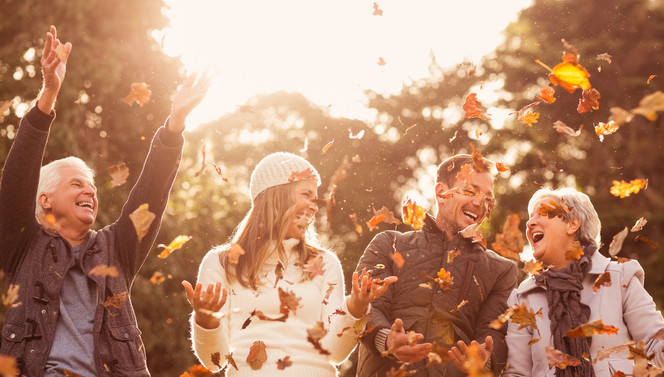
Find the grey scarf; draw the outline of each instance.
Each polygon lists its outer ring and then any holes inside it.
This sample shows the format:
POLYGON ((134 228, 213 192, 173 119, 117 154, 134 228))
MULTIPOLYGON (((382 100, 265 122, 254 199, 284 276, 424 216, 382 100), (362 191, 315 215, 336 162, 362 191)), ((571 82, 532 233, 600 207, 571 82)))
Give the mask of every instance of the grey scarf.
POLYGON ((584 354, 589 360, 591 337, 575 338, 567 338, 566 333, 570 330, 589 321, 590 307, 580 302, 583 278, 590 269, 591 265, 591 258, 597 248, 591 245, 583 247, 584 254, 579 261, 572 262, 565 268, 558 270, 550 269, 534 277, 538 286, 546 287, 546 292, 549 311, 550 326, 555 348, 580 360, 582 364, 577 367, 568 367, 564 369, 556 368, 556 377, 594 377, 595 373, 591 362, 585 359, 584 354))

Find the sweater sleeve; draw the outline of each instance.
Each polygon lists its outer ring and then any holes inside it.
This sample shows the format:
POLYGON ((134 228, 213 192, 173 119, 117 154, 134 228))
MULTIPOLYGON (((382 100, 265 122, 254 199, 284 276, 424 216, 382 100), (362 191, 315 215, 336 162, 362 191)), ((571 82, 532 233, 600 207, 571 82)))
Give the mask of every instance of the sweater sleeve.
POLYGON ((347 358, 356 346, 358 333, 363 330, 363 325, 361 319, 355 318, 349 313, 346 303, 345 288, 342 267, 338 258, 331 252, 325 252, 324 256, 326 264, 326 269, 323 278, 323 283, 322 288, 325 290, 330 286, 334 287, 327 301, 327 304, 323 304, 322 316, 321 320, 324 323, 329 323, 328 333, 322 338, 322 347, 330 352, 328 358, 332 364, 339 364, 347 358), (359 330, 356 326, 360 326, 359 330))
MULTIPOLYGON (((507 368, 502 375, 504 377, 530 377, 532 374, 532 356, 530 343, 533 338, 533 330, 531 326, 526 326, 520 329, 518 324, 514 323, 513 321, 509 321, 507 329, 506 342, 509 352, 507 356, 507 368)), ((510 307, 516 304, 521 304, 517 298, 517 291, 515 288, 507 300, 507 306, 510 307)))
POLYGON ((41 112, 38 108, 34 106, 25 116, 22 120, 15 140, 5 161, 0 186, 0 240, 3 246, 0 255, 0 262, 3 269, 7 272, 11 273, 16 269, 21 258, 20 250, 25 249, 19 246, 27 241, 32 232, 38 225, 35 215, 36 201, 40 171, 45 147, 49 132, 50 125, 54 119, 54 115, 48 115, 41 112))
POLYGON ((229 321, 231 302, 231 290, 226 281, 226 277, 219 260, 219 254, 217 250, 212 250, 206 254, 200 265, 198 279, 198 283, 201 283, 204 289, 210 284, 222 283, 222 287, 226 287, 229 291, 226 302, 219 313, 222 315, 220 322, 220 326, 215 329, 206 329, 200 326, 195 323, 194 314, 191 315, 192 340, 194 352, 203 365, 214 372, 216 372, 225 366, 227 361, 225 356, 229 354, 229 342, 230 336, 229 321), (213 358, 218 352, 220 359, 219 366, 214 363, 213 358))

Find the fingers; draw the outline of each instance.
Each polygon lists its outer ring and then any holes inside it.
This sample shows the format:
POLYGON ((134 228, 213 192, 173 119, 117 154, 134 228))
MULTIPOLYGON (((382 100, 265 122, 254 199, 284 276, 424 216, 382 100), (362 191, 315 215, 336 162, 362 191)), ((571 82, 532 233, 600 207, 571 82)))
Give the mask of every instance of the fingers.
POLYGON ((492 353, 493 349, 493 340, 491 336, 487 336, 485 339, 484 348, 487 353, 489 358, 492 353))
POLYGON ((430 343, 424 343, 422 344, 418 344, 414 346, 405 345, 398 348, 393 352, 394 356, 398 359, 403 362, 408 362, 412 363, 420 361, 426 357, 431 351, 431 347, 432 347, 430 343))
POLYGON ((396 318, 391 328, 391 331, 400 332, 404 331, 403 330, 403 323, 401 319, 400 318, 396 318))

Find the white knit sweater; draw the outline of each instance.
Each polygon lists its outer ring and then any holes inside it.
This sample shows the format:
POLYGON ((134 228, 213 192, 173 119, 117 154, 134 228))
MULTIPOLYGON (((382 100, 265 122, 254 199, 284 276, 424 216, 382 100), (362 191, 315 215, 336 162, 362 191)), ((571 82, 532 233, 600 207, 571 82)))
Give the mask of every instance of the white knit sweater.
POLYGON ((209 284, 219 282, 228 289, 229 294, 222 311, 221 325, 215 329, 205 329, 197 325, 192 317, 192 334, 194 350, 201 363, 214 372, 221 368, 212 361, 212 355, 218 352, 220 357, 219 366, 224 367, 227 363, 226 355, 230 354, 237 365, 238 371, 232 365, 228 365, 227 376, 281 376, 328 377, 338 375, 334 364, 338 364, 345 360, 357 344, 357 330, 353 327, 363 325, 348 313, 344 291, 344 282, 342 268, 336 255, 328 251, 323 252, 324 273, 301 283, 302 267, 296 265, 296 256, 290 251, 300 241, 289 238, 283 242, 289 260, 280 260, 284 268, 283 277, 274 288, 276 278, 275 269, 279 260, 276 249, 263 268, 264 283, 259 292, 248 289, 236 283, 228 285, 219 258, 219 251, 213 250, 207 253, 200 266, 198 280, 205 288, 209 284), (258 310, 270 318, 281 317, 278 288, 292 292, 302 300, 295 314, 291 311, 285 322, 261 320, 254 315, 246 329, 241 328, 254 310, 258 310), (259 370, 252 370, 246 360, 252 345, 255 341, 262 341, 266 346, 267 360, 259 370), (321 339, 322 348, 330 352, 327 356, 321 354, 307 339, 307 329, 313 328, 320 320, 329 332, 321 339), (292 365, 281 370, 277 368, 277 360, 282 359, 289 355, 292 365), (331 283, 334 288, 326 301, 325 296, 331 283), (335 314, 338 308, 346 314, 335 314))

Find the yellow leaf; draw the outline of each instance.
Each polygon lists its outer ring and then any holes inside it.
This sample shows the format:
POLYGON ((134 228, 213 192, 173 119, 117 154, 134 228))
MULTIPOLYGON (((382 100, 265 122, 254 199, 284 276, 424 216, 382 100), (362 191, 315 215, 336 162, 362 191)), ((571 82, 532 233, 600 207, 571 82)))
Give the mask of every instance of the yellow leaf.
POLYGON ((107 168, 108 171, 111 176, 111 183, 113 187, 117 187, 122 185, 126 182, 129 175, 129 170, 125 162, 120 164, 111 166, 107 168))
POLYGON ((588 78, 590 75, 584 67, 578 64, 574 64, 570 62, 565 61, 555 66, 549 77, 552 84, 555 85, 559 85, 563 88, 572 93, 579 88, 586 90, 592 88, 588 78))
POLYGON ((139 206, 136 210, 129 215, 130 218, 135 228, 139 243, 147 233, 153 220, 155 219, 156 215, 149 211, 149 204, 145 203, 139 206))
POLYGON ((163 259, 167 257, 174 251, 182 247, 182 245, 188 241, 193 237, 184 235, 178 235, 168 246, 161 244, 156 247, 162 247, 165 249, 157 256, 163 259))

